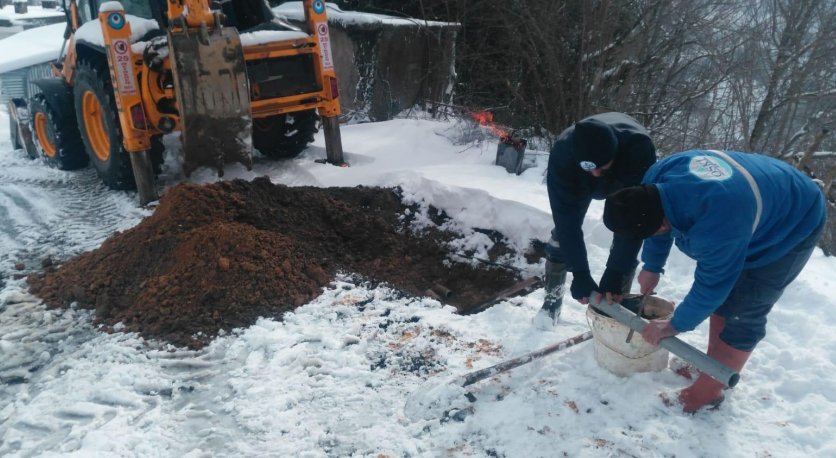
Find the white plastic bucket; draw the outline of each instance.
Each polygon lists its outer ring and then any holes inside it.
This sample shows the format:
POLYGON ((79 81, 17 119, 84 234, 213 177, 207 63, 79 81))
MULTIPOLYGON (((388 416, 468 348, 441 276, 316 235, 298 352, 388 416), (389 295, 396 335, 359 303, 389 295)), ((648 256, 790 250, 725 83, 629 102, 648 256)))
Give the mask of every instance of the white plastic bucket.
MULTIPOLYGON (((595 358, 599 365, 614 374, 620 376, 626 376, 639 372, 657 372, 666 368, 668 364, 669 352, 659 347, 647 343, 638 332, 634 333, 630 342, 625 342, 630 328, 605 315, 600 314, 591 307, 587 308, 587 318, 594 336, 593 343, 595 358)), ((673 311, 673 303, 651 295, 647 299, 642 316, 647 319, 669 318, 673 311)))

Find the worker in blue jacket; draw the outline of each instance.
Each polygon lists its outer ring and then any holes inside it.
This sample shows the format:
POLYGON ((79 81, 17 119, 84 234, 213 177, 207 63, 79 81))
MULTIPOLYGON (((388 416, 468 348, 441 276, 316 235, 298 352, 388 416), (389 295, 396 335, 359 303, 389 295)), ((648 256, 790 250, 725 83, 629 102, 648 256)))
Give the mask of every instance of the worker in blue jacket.
POLYGON ((630 116, 622 113, 604 113, 585 118, 564 131, 557 140, 550 154, 547 175, 547 185, 550 204, 555 225, 546 249, 546 295, 542 309, 535 320, 539 325, 553 325, 559 317, 567 271, 574 273, 570 289, 572 297, 586 304, 593 290, 613 294, 618 298, 622 293, 629 292, 637 264, 635 259, 642 242, 615 235, 606 267, 599 285, 592 279, 582 229, 583 220, 592 199, 602 200, 609 194, 624 187, 639 184, 645 172, 656 160, 656 149, 646 129, 630 116))
MULTIPOLYGON (((609 196, 605 204, 604 221, 606 226, 621 236, 645 240, 641 258, 644 263, 638 279, 642 294, 651 294, 658 283, 673 243, 684 253, 697 261, 692 287, 669 320, 653 320, 642 332, 643 339, 655 345, 663 338, 692 330, 710 316, 708 355, 735 370, 741 370, 756 345, 765 335, 767 315, 787 287, 798 275, 810 257, 825 226, 826 210, 823 193, 811 179, 782 161, 762 155, 720 151, 694 150, 673 155, 661 160, 646 172, 642 185, 623 189, 609 196)), ((678 400, 686 412, 694 412, 703 406, 720 404, 724 385, 702 373, 693 384, 678 393, 678 400)))

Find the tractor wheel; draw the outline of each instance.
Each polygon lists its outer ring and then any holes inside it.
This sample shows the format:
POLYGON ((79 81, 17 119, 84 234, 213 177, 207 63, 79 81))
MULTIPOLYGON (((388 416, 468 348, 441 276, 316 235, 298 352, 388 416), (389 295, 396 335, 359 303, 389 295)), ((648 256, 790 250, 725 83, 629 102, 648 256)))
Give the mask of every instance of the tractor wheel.
MULTIPOLYGON (((77 117, 80 121, 79 128, 88 157, 105 185, 114 190, 131 190, 136 188, 131 162, 130 154, 123 147, 123 136, 119 119, 109 71, 106 62, 80 61, 77 66, 74 93, 75 105, 77 117)), ((159 136, 152 137, 149 155, 154 164, 154 170, 158 173, 163 155, 163 146, 159 136)))
POLYGON ((273 159, 282 159, 295 157, 305 149, 313 140, 314 135, 318 132, 317 126, 318 116, 315 110, 310 110, 265 118, 257 118, 253 120, 253 146, 266 156, 273 159))
POLYGON ((31 99, 29 105, 29 113, 35 148, 39 154, 48 164, 61 170, 74 170, 84 167, 87 163, 87 158, 84 154, 84 146, 79 135, 76 119, 71 107, 52 107, 43 94, 36 94, 31 99))

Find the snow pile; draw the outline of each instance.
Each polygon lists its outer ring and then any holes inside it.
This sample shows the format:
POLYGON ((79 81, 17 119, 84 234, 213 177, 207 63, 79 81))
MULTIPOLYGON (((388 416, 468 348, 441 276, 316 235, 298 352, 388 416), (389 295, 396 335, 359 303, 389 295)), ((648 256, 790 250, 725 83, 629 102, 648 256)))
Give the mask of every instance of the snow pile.
MULTIPOLYGON (((101 23, 97 20, 92 20, 85 23, 79 27, 75 34, 76 41, 82 42, 101 47, 105 45, 101 27, 101 23)), ((128 14, 125 17, 131 28, 131 34, 130 39, 132 43, 136 42, 150 32, 159 29, 159 25, 155 20, 142 18, 128 14)), ((108 2, 111 3, 119 3, 117 2, 108 2)))

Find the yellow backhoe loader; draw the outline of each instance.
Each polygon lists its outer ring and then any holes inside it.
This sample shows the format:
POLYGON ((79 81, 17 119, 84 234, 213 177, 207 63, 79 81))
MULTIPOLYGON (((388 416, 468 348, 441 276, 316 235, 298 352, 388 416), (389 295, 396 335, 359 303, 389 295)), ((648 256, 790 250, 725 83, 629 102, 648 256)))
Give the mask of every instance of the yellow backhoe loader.
POLYGON ((31 134, 31 141, 17 142, 55 167, 68 170, 92 164, 105 184, 112 189, 138 189, 141 205, 157 198, 154 180, 164 161, 162 135, 180 131, 183 170, 187 176, 200 165, 215 168, 222 176, 224 163, 239 162, 251 167, 253 147, 266 156, 276 158, 294 157, 312 141, 320 116, 325 135, 327 163, 344 164, 338 123, 339 95, 324 4, 323 0, 304 0, 306 26, 301 29, 274 17, 264 0, 223 0, 210 4, 208 0, 124 0, 99 3, 95 0, 65 0, 67 27, 61 61, 52 64, 53 77, 34 81, 41 92, 26 100, 15 99, 9 105, 18 140, 31 134))

